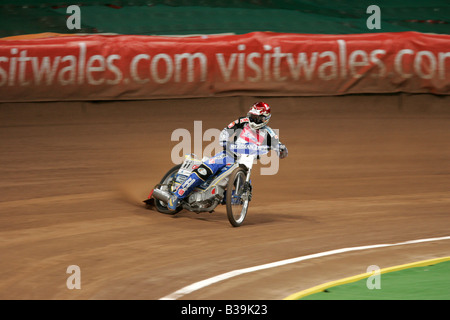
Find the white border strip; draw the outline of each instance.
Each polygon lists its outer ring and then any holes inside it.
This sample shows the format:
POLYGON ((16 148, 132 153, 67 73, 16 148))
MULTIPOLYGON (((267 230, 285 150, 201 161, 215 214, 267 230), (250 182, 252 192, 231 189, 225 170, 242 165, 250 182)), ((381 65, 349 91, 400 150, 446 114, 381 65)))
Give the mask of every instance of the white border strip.
POLYGON ((159 299, 160 300, 175 300, 183 296, 221 281, 235 277, 244 274, 285 265, 316 258, 338 254, 347 252, 365 250, 386 247, 398 246, 426 242, 446 240, 450 240, 450 236, 445 236, 443 237, 431 238, 414 240, 391 244, 383 244, 363 246, 345 248, 332 250, 284 260, 247 268, 239 269, 218 275, 192 284, 184 287, 170 294, 159 299))

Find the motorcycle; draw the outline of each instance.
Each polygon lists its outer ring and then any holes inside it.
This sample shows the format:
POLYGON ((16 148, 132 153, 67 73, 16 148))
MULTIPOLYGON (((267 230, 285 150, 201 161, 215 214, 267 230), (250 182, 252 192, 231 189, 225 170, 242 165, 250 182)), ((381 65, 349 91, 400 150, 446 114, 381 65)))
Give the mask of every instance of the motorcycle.
POLYGON ((255 154, 234 153, 227 149, 227 154, 235 158, 234 163, 228 164, 192 191, 193 192, 180 202, 180 206, 175 210, 171 210, 166 206, 172 193, 187 179, 194 169, 200 166, 205 161, 209 159, 205 157, 200 161, 194 154, 186 155, 183 163, 175 166, 166 173, 161 180, 151 191, 147 199, 143 201, 148 208, 155 207, 160 213, 169 214, 175 214, 184 209, 195 213, 206 212, 212 213, 218 205, 226 205, 227 216, 229 221, 233 227, 238 227, 242 225, 246 217, 252 196, 252 184, 250 179, 254 160, 259 157, 255 154))

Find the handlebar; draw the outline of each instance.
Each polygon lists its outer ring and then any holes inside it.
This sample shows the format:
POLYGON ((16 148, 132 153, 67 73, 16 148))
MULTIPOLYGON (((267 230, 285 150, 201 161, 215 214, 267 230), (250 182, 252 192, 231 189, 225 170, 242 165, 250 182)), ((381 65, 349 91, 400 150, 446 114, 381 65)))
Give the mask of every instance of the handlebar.
MULTIPOLYGON (((230 142, 226 142, 226 144, 224 147, 224 149, 228 155, 232 157, 236 157, 239 154, 250 154, 255 153, 259 156, 261 155, 259 152, 260 149, 264 149, 264 147, 266 147, 266 153, 263 154, 267 154, 270 150, 274 150, 278 152, 280 152, 280 150, 278 146, 274 147, 270 146, 255 146, 257 148, 253 150, 250 150, 252 149, 245 147, 251 144, 240 145, 243 148, 240 150, 249 151, 251 153, 232 151, 231 148, 230 148, 232 144, 230 142)), ((238 145, 234 145, 237 146, 239 150, 239 145, 238 145)))

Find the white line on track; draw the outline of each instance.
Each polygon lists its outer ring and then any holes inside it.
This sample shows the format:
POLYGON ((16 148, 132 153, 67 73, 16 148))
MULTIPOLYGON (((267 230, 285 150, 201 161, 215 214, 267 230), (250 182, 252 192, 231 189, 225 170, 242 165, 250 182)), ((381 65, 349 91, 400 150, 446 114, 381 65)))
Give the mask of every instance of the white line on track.
POLYGON ((183 296, 221 281, 235 277, 244 274, 285 265, 307 260, 327 256, 348 252, 388 247, 405 245, 426 242, 446 240, 450 240, 450 236, 446 236, 442 237, 432 238, 414 240, 390 244, 382 244, 362 246, 337 249, 309 255, 288 259, 247 268, 239 269, 218 275, 192 284, 184 287, 170 294, 159 299, 160 300, 175 300, 183 296))

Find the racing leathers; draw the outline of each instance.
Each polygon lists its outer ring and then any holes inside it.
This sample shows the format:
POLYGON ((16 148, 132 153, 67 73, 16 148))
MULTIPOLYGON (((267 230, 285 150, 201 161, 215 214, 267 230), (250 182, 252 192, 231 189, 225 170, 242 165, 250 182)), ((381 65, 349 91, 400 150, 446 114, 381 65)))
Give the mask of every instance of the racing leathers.
POLYGON ((285 145, 280 142, 278 136, 273 129, 266 125, 259 129, 254 130, 249 127, 249 117, 240 117, 223 129, 220 135, 220 144, 224 149, 213 157, 204 162, 192 172, 190 176, 181 184, 170 198, 167 206, 173 211, 177 208, 179 201, 189 195, 195 188, 228 164, 234 163, 236 153, 245 154, 251 154, 259 156, 268 153, 271 149, 275 150, 281 159, 285 158, 288 154, 288 150, 285 145))

